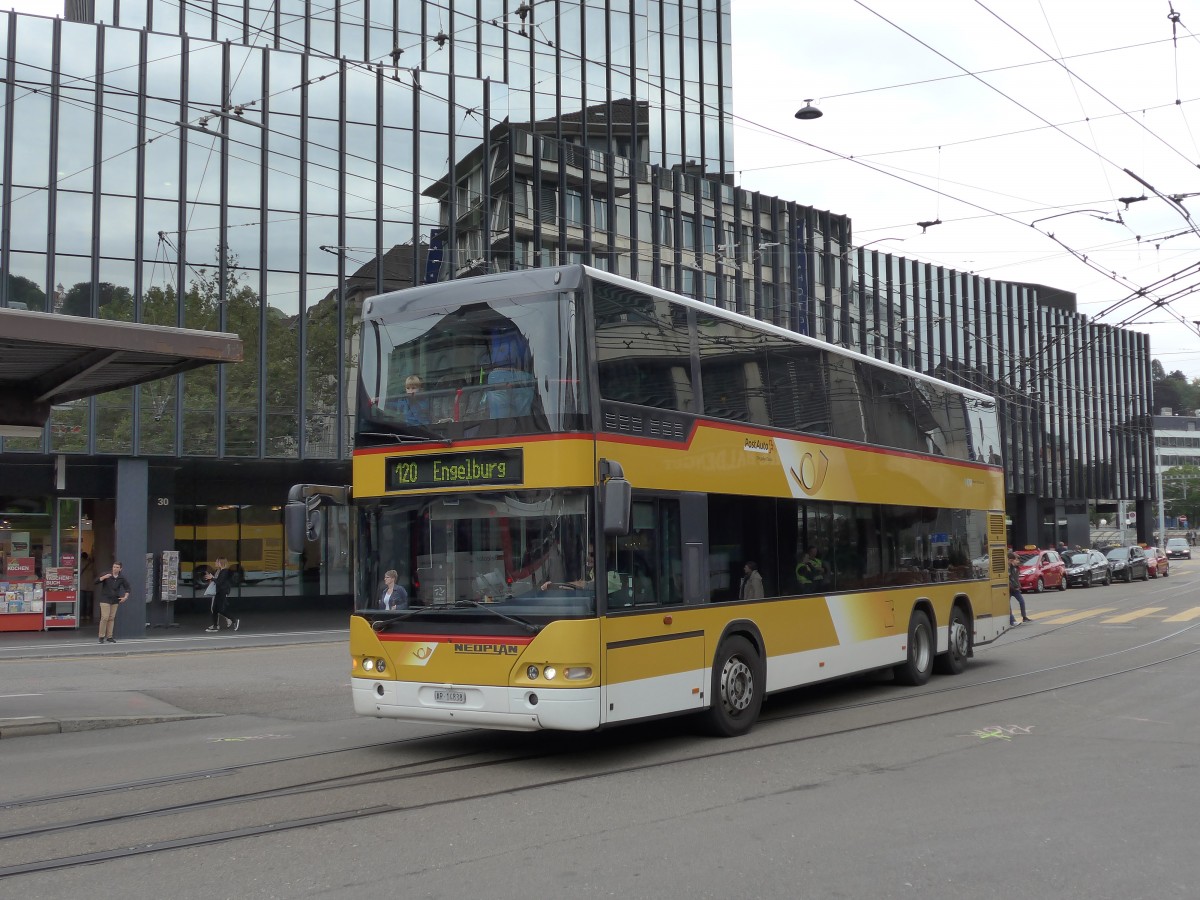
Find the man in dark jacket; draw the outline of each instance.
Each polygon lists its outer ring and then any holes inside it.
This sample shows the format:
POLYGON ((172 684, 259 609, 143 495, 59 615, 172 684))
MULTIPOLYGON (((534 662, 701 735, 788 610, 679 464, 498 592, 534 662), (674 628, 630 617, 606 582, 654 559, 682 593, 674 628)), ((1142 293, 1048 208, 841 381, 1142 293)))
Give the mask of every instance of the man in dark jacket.
POLYGON ((129 597, 130 587, 127 580, 121 573, 123 565, 119 562, 113 562, 111 573, 106 573, 98 578, 96 583, 100 585, 100 608, 99 643, 116 643, 113 632, 115 618, 119 605, 129 597))
POLYGON ((1018 624, 1011 610, 1011 599, 1015 598, 1018 602, 1021 612, 1021 621, 1025 624, 1031 620, 1027 617, 1025 601, 1020 588, 1019 570, 1020 566, 1019 556, 1011 550, 1008 555, 1008 564, 1010 595, 1010 625, 1018 624))

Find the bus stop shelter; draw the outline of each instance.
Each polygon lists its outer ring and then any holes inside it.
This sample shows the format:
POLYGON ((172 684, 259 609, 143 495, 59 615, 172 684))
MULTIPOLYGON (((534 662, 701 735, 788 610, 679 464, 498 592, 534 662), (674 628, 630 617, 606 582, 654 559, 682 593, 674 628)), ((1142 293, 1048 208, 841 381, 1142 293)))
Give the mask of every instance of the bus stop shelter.
MULTIPOLYGON (((41 437, 53 406, 168 377, 209 365, 243 361, 242 339, 232 334, 0 308, 0 437, 41 437)), ((140 635, 148 618, 158 619, 155 624, 168 625, 173 621, 173 604, 159 602, 149 609, 153 565, 148 528, 150 509, 148 463, 146 458, 124 457, 116 459, 115 518, 115 558, 129 559, 131 612, 117 619, 117 634, 122 637, 140 635), (134 561, 147 559, 147 578, 135 575, 134 561)), ((20 489, 20 484, 1 484, 2 488, 20 489)), ((58 457, 58 462, 65 474, 65 457, 58 457)), ((56 489, 61 492, 66 484, 58 482, 56 489)), ((167 529, 168 541, 174 529, 167 529)))
POLYGON ((159 379, 212 364, 240 362, 243 357, 242 343, 238 335, 0 308, 0 436, 39 437, 53 405, 159 379))

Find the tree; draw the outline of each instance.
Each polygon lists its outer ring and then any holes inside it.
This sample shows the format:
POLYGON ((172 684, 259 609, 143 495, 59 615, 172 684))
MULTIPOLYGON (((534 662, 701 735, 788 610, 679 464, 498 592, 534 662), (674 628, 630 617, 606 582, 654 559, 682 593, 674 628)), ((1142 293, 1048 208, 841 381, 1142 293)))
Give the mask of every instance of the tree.
POLYGON ((1154 406, 1152 412, 1157 413, 1164 408, 1169 408, 1175 413, 1185 412, 1189 414, 1200 407, 1200 383, 1189 383, 1183 372, 1178 369, 1167 373, 1160 360, 1152 360, 1152 375, 1154 406))
POLYGON ((1181 515, 1186 515, 1190 523, 1200 523, 1200 466, 1178 466, 1164 471, 1162 476, 1164 513, 1166 517, 1175 518, 1181 515))
POLYGON ((36 283, 23 276, 8 274, 7 294, 10 307, 21 308, 19 304, 23 304, 25 309, 33 311, 44 311, 46 304, 46 295, 36 283))
MULTIPOLYGON (((123 321, 132 321, 134 310, 134 299, 130 288, 113 284, 109 282, 100 282, 97 286, 99 309, 99 318, 123 321)), ((92 282, 81 282, 72 286, 66 293, 63 300, 62 312, 69 315, 87 317, 91 315, 92 282)))

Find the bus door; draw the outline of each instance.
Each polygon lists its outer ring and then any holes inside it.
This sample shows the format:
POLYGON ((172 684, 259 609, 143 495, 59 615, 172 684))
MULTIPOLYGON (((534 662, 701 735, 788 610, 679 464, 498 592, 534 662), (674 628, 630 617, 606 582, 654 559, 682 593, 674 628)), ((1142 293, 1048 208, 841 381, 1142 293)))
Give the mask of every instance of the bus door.
POLYGON ((453 583, 454 571, 453 566, 454 520, 444 515, 436 515, 434 511, 440 511, 443 501, 435 501, 424 513, 425 537, 419 544, 424 544, 423 551, 417 554, 417 570, 418 598, 422 605, 431 605, 449 603, 454 598, 453 583))
POLYGON ((601 625, 605 650, 606 722, 616 722, 699 708, 704 702, 705 639, 694 612, 685 605, 685 584, 680 501, 675 498, 635 497, 632 504, 630 534, 608 538, 601 587, 607 594, 607 614, 601 625))
POLYGON ((440 498, 430 503, 425 513, 427 551, 418 555, 419 599, 426 605, 461 601, 492 602, 505 596, 507 588, 500 530, 506 523, 505 519, 497 517, 495 505, 485 498, 463 496, 440 498))

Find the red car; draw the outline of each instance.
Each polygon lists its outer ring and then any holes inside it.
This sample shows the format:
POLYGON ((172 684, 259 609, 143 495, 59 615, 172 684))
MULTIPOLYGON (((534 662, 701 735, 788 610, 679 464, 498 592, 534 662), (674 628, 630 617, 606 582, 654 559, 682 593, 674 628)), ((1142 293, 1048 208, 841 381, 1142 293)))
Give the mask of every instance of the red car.
POLYGON ((1153 578, 1160 576, 1166 578, 1169 574, 1169 560, 1165 552, 1162 548, 1147 548, 1146 553, 1149 577, 1153 578))
POLYGON ((1022 593, 1031 592, 1040 593, 1047 589, 1054 588, 1066 590, 1065 564, 1056 550, 1018 550, 1019 566, 1019 581, 1022 593))

